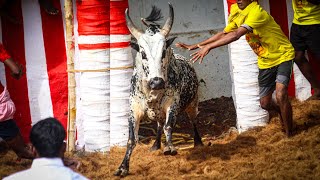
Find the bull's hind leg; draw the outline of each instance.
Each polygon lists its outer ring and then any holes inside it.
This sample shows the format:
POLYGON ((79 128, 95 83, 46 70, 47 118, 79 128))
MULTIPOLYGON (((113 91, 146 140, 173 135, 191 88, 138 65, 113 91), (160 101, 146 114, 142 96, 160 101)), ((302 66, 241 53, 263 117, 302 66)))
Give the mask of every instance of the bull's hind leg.
POLYGON ((194 146, 202 146, 203 144, 201 138, 197 129, 197 122, 196 118, 198 114, 198 98, 195 98, 186 109, 186 112, 189 118, 189 119, 193 126, 194 130, 194 146))
POLYGON ((195 122, 193 122, 194 132, 194 144, 195 148, 197 146, 202 146, 203 144, 201 138, 201 137, 198 132, 197 127, 195 122))
POLYGON ((153 145, 150 150, 153 151, 157 150, 161 148, 161 143, 162 127, 163 125, 162 124, 158 122, 157 130, 156 139, 153 145))

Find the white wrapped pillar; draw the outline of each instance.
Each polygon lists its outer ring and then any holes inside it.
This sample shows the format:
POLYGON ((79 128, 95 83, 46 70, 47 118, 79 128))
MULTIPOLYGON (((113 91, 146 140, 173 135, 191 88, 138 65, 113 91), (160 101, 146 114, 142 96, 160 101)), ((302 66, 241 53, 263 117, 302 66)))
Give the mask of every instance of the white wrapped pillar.
POLYGON ((129 101, 130 81, 131 81, 133 61, 131 52, 131 48, 129 44, 131 37, 130 33, 126 25, 125 16, 125 9, 128 8, 128 1, 126 0, 118 1, 120 0, 115 1, 111 0, 110 5, 110 68, 111 66, 110 75, 110 146, 124 146, 127 144, 128 136, 128 113, 130 112, 129 101))
POLYGON ((77 1, 77 9, 78 31, 79 62, 80 76, 80 99, 82 114, 83 126, 83 135, 85 147, 85 150, 91 152, 99 151, 104 152, 110 150, 110 75, 109 71, 110 65, 109 49, 110 45, 110 33, 109 28, 110 26, 109 1, 77 1))
MULTIPOLYGON (((233 83, 233 97, 236 109, 237 119, 237 127, 239 132, 242 132, 256 126, 265 126, 269 117, 268 112, 264 110, 260 107, 259 97, 258 74, 257 58, 251 48, 246 41, 245 37, 241 37, 238 41, 234 42, 229 45, 230 63, 230 71, 233 83)), ((224 0, 224 4, 225 14, 228 18, 228 9, 231 4, 236 2, 233 0, 224 0)), ((226 19, 226 25, 227 23, 227 17, 226 19)))
POLYGON ((259 95, 258 74, 259 72, 257 64, 257 58, 250 46, 246 43, 245 37, 241 37, 238 41, 235 42, 230 45, 230 59, 232 66, 231 72, 233 75, 234 91, 235 95, 237 119, 237 127, 240 132, 244 131, 252 127, 259 126, 263 126, 267 123, 269 116, 267 111, 263 110, 260 106, 259 95))

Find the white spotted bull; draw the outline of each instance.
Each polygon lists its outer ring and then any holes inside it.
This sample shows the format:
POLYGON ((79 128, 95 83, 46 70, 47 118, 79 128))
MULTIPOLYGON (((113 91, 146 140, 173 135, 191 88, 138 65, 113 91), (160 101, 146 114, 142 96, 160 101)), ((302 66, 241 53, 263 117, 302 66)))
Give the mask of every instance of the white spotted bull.
POLYGON ((115 173, 116 176, 126 176, 129 171, 129 165, 130 157, 135 146, 138 141, 138 132, 140 122, 146 117, 158 123, 156 139, 151 149, 152 150, 160 149, 161 145, 162 126, 166 139, 166 143, 164 149, 164 155, 176 155, 177 151, 172 142, 172 132, 177 120, 178 115, 185 111, 193 125, 194 133, 194 146, 202 145, 202 141, 197 129, 195 120, 198 113, 198 80, 194 69, 190 63, 184 60, 175 58, 172 50, 170 46, 175 38, 167 39, 173 23, 174 14, 172 5, 169 2, 170 11, 170 15, 162 29, 154 22, 162 18, 160 10, 154 6, 150 15, 141 21, 147 26, 145 33, 137 29, 128 14, 128 10, 126 10, 126 19, 127 25, 131 33, 137 40, 137 44, 132 44, 132 47, 138 51, 136 57, 135 65, 133 75, 131 81, 130 104, 131 108, 129 118, 129 138, 127 144, 127 148, 125 156, 121 164, 115 173))

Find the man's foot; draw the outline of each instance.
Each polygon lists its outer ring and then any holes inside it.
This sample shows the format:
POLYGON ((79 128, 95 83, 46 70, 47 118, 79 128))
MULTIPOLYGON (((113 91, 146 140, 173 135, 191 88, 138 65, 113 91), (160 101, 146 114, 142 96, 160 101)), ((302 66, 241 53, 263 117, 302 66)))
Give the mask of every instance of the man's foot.
POLYGON ((53 6, 53 4, 48 0, 39 0, 39 3, 41 7, 43 7, 46 12, 51 15, 57 15, 59 12, 59 10, 53 6))
POLYGON ((63 160, 64 165, 70 168, 75 169, 79 169, 81 165, 81 163, 77 160, 69 158, 64 157, 63 160))
POLYGON ((6 142, 9 148, 13 150, 19 158, 32 159, 36 158, 35 157, 35 156, 30 149, 26 145, 24 142, 20 133, 19 132, 16 136, 10 139, 6 139, 6 142))

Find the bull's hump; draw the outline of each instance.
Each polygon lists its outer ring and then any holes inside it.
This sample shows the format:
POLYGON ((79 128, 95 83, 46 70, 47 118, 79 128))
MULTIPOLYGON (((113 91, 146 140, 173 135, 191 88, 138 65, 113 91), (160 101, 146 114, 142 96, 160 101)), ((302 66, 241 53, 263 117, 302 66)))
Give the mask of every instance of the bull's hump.
POLYGON ((194 83, 197 84, 197 77, 194 69, 187 61, 179 59, 173 59, 170 64, 168 70, 168 80, 170 85, 175 87, 179 87, 182 88, 186 86, 188 87, 190 83, 194 83))
POLYGON ((182 109, 183 108, 188 104, 196 97, 198 88, 198 82, 195 70, 194 69, 190 63, 185 60, 177 59, 173 59, 169 67, 168 81, 171 87, 173 87, 174 91, 178 91, 179 97, 179 105, 182 109))

